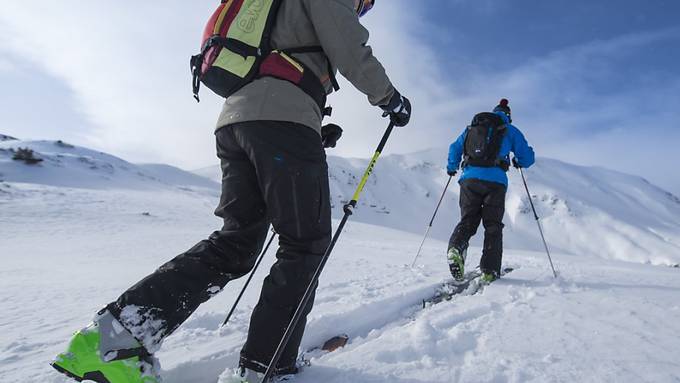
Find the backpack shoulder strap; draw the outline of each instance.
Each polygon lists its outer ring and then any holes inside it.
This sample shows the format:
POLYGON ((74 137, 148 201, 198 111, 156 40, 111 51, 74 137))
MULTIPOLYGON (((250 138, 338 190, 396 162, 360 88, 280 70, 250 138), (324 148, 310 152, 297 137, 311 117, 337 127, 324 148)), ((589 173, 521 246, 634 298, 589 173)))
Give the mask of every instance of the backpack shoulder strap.
POLYGON ((499 167, 507 172, 508 166, 507 162, 499 158, 500 149, 507 131, 507 126, 501 117, 494 113, 486 112, 476 114, 471 123, 467 128, 467 134, 464 145, 463 168, 469 165, 483 167, 499 167), (467 144, 470 134, 473 129, 483 129, 487 141, 484 158, 473 158, 467 151, 467 144))
POLYGON ((489 143, 490 151, 494 157, 488 159, 493 161, 495 166, 497 166, 507 172, 509 168, 509 163, 501 158, 499 157, 502 144, 507 132, 506 124, 504 123, 495 128, 489 143))

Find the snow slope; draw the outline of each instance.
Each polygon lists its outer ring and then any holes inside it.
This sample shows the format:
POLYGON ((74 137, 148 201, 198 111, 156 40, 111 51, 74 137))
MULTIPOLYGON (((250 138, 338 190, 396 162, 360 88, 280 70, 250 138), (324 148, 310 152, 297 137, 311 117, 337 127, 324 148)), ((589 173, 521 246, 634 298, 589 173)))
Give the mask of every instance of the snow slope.
MULTIPOLYGON (((351 221, 324 273, 303 345, 307 348, 343 331, 353 337, 347 348, 313 359, 313 366, 299 376, 298 382, 603 382, 677 382, 680 378, 679 321, 680 269, 606 260, 583 256, 569 256, 570 262, 560 262, 561 279, 552 282, 543 253, 506 250, 505 263, 518 269, 477 296, 464 296, 422 311, 418 310, 420 300, 431 294, 437 283, 448 278, 444 262, 439 256, 446 243, 430 240, 424 250, 423 264, 413 270, 408 267, 420 239, 418 235, 351 221)), ((41 186, 12 184, 20 196, 8 201, 4 199, 0 214, 2 246, 0 273, 0 382, 65 382, 46 365, 53 356, 65 347, 70 333, 87 322, 96 310, 167 259, 188 248, 220 224, 210 216, 215 198, 177 192, 70 190, 41 186)), ((267 257, 229 326, 218 327, 243 282, 238 280, 197 311, 173 336, 169 337, 160 352, 165 382, 216 382, 223 370, 236 364, 240 347, 245 339, 250 311, 256 302, 261 281, 273 259, 273 250, 267 257)), ((475 264, 481 250, 473 248, 469 265, 475 264)), ((558 260, 568 255, 556 254, 558 260)))
MULTIPOLYGON (((561 278, 552 280, 544 253, 507 246, 504 263, 517 269, 478 295, 460 297, 423 310, 419 309, 421 300, 431 295, 438 283, 449 277, 442 255, 447 243, 434 238, 426 243, 421 261, 414 270, 409 265, 422 237, 394 218, 405 204, 392 205, 399 195, 416 195, 412 190, 430 191, 422 216, 430 215, 431 205, 440 191, 441 169, 409 170, 410 165, 422 164, 422 155, 385 157, 384 165, 394 169, 376 168, 377 179, 366 190, 371 199, 353 216, 322 276, 303 345, 307 349, 338 333, 349 333, 351 341, 345 348, 328 355, 312 354, 312 367, 302 372, 295 381, 300 383, 327 382, 423 383, 423 382, 680 382, 680 269, 630 262, 636 260, 621 253, 624 262, 569 249, 554 254, 561 278), (407 183, 409 194, 402 194, 392 184, 411 179, 402 177, 416 173, 423 184, 407 183), (391 227, 377 226, 375 223, 388 222, 391 227), (380 211, 383 206, 390 210, 390 215, 380 211), (390 195, 376 193, 389 189, 390 195)), ((158 178, 147 168, 136 168, 151 177, 129 176, 114 163, 114 176, 102 177, 98 169, 83 170, 78 159, 64 166, 77 169, 52 168, 52 172, 66 172, 87 179, 67 186, 51 180, 57 177, 32 173, 36 178, 17 181, 18 175, 7 170, 28 165, 0 161, 0 382, 67 382, 47 365, 52 357, 64 349, 71 333, 86 324, 100 307, 162 263, 190 247, 221 224, 211 213, 218 201, 215 192, 169 178, 158 178)), ((229 325, 219 328, 243 281, 230 283, 223 292, 201 307, 168 339, 159 352, 165 383, 218 383, 220 375, 237 364, 238 353, 247 333, 249 314, 257 301, 261 282, 273 260, 274 249, 271 249, 229 325)), ((637 195, 637 201, 656 201, 664 193, 630 177, 598 169, 585 169, 606 178, 596 186, 610 192, 614 189, 609 183, 622 182, 623 194, 614 197, 624 201, 626 196, 637 195)), ((543 160, 531 175, 534 194, 560 193, 561 201, 579 194, 580 190, 557 188, 551 191, 547 180, 541 179, 542 167, 564 168, 563 177, 573 183, 580 168, 543 160)), ((603 205, 606 200, 592 199, 591 204, 569 207, 583 220, 594 209, 614 215, 618 210, 603 205)), ((553 208, 549 199, 540 203, 547 220, 573 216, 553 208)), ((471 248, 468 266, 474 267, 481 255, 478 247, 471 248)), ((618 220, 634 217, 645 209, 631 209, 620 213, 618 220)), ((658 225, 662 220, 652 214, 640 217, 647 225, 658 225)), ((518 223, 505 236, 509 241, 523 234, 518 223)), ((361 168, 361 160, 345 160, 347 175, 350 169, 361 168)), ((529 230, 532 216, 520 212, 514 220, 525 220, 529 230)), ((455 187, 446 208, 454 210, 455 187)), ((592 226, 599 234, 606 235, 606 227, 592 226)), ((666 236, 677 239, 670 224, 666 236)), ((45 156, 51 156, 46 148, 35 146, 45 156)), ((340 198, 336 196, 336 211, 340 209, 340 198)), ((671 212, 664 219, 674 223, 671 212)), ((553 242, 560 232, 551 231, 553 242)), ((334 182, 346 182, 336 174, 334 182)))
POLYGON ((111 155, 76 146, 60 141, 26 141, 9 139, 0 141, 0 179, 10 182, 29 183, 63 187, 106 189, 129 189, 146 190, 173 187, 183 187, 214 191, 219 189, 219 185, 202 177, 167 165, 143 165, 133 164, 111 155), (21 161, 12 160, 13 155, 20 148, 27 148, 33 150, 36 157, 43 160, 39 164, 28 165, 21 161))
MULTIPOLYGON (((546 158, 539 158, 535 166, 524 171, 551 248, 570 255, 581 254, 605 258, 664 265, 680 264, 680 199, 641 178, 601 168, 577 166, 546 158)), ((377 224, 423 235, 448 177, 445 172, 447 149, 441 148, 405 155, 388 155, 380 158, 353 219, 362 222, 377 224)), ((508 174, 510 179, 505 216, 505 244, 513 248, 538 251, 542 250, 542 245, 521 177, 513 168, 508 174)), ((362 159, 351 159, 329 156, 329 169, 335 217, 340 217, 342 212, 339 207, 350 199, 369 161, 362 159)), ((459 217, 457 184, 452 182, 431 232, 433 239, 447 240, 459 217)), ((200 169, 200 174, 219 181, 221 175, 218 167, 200 169)), ((472 243, 481 246, 481 235, 472 243)))

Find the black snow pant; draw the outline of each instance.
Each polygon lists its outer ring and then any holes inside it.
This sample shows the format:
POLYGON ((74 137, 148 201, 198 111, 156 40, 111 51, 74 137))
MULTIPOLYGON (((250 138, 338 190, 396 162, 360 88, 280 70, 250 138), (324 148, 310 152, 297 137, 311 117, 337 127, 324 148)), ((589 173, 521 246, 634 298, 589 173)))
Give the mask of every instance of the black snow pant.
POLYGON ((500 273, 502 258, 502 231, 504 226, 502 222, 504 216, 506 188, 503 184, 474 179, 468 179, 460 182, 460 203, 461 219, 455 228, 449 240, 449 248, 454 247, 461 251, 467 248, 471 237, 475 235, 481 220, 485 229, 484 236, 484 245, 480 265, 480 269, 485 272, 495 272, 500 273))
MULTIPOLYGON (((224 220, 223 227, 184 253, 176 257, 133 286, 108 307, 113 314, 151 353, 158 349, 162 340, 179 327, 201 303, 205 302, 229 282, 246 274, 252 269, 263 246, 270 223, 279 236, 277 259, 264 282, 259 300, 252 314, 247 340, 241 352, 241 365, 257 371, 265 371, 304 292, 330 241, 331 233, 331 218, 327 163, 320 137, 314 130, 296 123, 269 121, 254 121, 225 126, 216 132, 217 152, 223 173, 221 199, 215 214, 224 220)), ((276 367, 279 373, 295 372, 297 353, 306 323, 306 317, 313 305, 313 296, 276 367)))

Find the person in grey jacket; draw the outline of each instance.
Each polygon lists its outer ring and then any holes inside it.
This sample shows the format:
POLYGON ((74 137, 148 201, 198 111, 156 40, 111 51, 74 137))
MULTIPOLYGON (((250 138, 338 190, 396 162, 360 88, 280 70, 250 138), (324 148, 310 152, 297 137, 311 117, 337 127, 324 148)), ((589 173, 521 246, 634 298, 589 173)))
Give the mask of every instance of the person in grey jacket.
MULTIPOLYGON (((111 369, 131 368, 114 364, 131 360, 142 366, 144 382, 155 382, 151 360, 163 340, 175 330, 203 303, 220 291, 230 281, 245 275, 252 269, 264 243, 270 224, 279 236, 277 259, 264 281, 259 301, 252 314, 247 339, 242 350, 235 382, 254 382, 265 371, 286 328, 331 239, 331 214, 327 166, 324 147, 334 146, 342 131, 336 126, 322 127, 323 110, 315 100, 291 82, 264 75, 252 81, 226 99, 216 129, 217 152, 222 168, 222 195, 215 214, 223 219, 223 227, 190 249, 171 260, 127 290, 116 300, 100 311, 91 325, 76 335, 68 352, 60 355, 53 366, 71 377, 81 378, 91 369, 89 378, 104 376, 111 383, 124 382, 110 373, 111 369), (93 367, 80 365, 73 345, 92 334, 99 335, 96 351, 103 362, 93 367)), ((373 6, 373 0, 285 0, 281 4, 271 38, 273 48, 282 50, 293 47, 322 46, 322 51, 291 55, 316 74, 326 93, 330 93, 336 70, 367 97, 370 103, 381 108, 396 126, 404 126, 410 121, 411 103, 396 90, 367 43, 370 34, 359 22, 359 17, 373 6)), ((312 308, 312 299, 276 367, 278 379, 297 372, 296 360, 308 313, 312 308)))

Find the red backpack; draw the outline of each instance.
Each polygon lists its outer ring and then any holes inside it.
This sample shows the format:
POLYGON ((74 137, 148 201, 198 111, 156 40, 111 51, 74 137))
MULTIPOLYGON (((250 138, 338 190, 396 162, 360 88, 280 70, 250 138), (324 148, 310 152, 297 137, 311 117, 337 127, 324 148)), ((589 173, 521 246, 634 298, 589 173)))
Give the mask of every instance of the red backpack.
MULTIPOLYGON (((193 79, 192 83, 194 96, 199 102, 200 82, 225 99, 258 77, 269 76, 288 81, 298 86, 315 100, 321 111, 325 110, 326 90, 318 77, 302 63, 294 59, 290 54, 313 53, 323 53, 322 47, 318 46, 276 50, 271 47, 271 32, 276 20, 279 8, 283 0, 222 0, 220 5, 209 19, 204 31, 201 53, 192 57, 190 62, 193 79)), ((338 89, 329 61, 329 72, 334 88, 338 89)))

